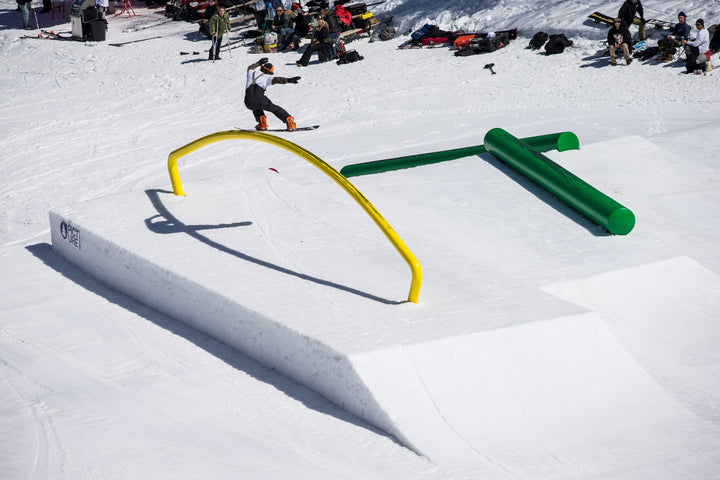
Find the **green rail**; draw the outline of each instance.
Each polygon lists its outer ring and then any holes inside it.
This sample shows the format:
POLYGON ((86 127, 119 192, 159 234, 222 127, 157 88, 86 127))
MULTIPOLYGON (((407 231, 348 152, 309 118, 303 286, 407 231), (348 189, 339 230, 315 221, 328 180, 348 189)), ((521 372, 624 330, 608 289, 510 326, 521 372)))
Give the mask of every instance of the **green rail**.
POLYGON ((565 202, 574 209, 615 235, 627 235, 635 226, 635 216, 630 210, 596 189, 545 156, 536 149, 502 129, 496 128, 486 133, 484 141, 490 153, 501 161, 565 202))
MULTIPOLYGON (((436 163, 482 154, 488 152, 484 145, 479 145, 449 150, 413 155, 344 166, 339 172, 347 178, 357 176, 380 173, 436 163)), ((571 132, 556 133, 525 138, 522 141, 542 152, 553 150, 563 151, 580 148, 577 136, 571 132)))

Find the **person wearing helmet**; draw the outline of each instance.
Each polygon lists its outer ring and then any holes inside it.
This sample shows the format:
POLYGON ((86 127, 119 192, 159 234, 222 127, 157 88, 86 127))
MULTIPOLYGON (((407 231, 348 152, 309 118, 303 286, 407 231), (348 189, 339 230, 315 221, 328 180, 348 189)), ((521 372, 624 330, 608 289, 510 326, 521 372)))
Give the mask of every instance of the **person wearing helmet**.
POLYGON ((286 124, 288 131, 296 131, 296 125, 293 117, 284 109, 272 103, 265 93, 266 89, 271 85, 278 84, 294 83, 297 84, 301 77, 297 76, 289 78, 275 76, 273 64, 269 63, 268 58, 262 58, 258 61, 247 68, 247 77, 244 104, 247 108, 251 110, 258 124, 255 128, 260 131, 264 131, 268 129, 267 118, 264 111, 269 111, 286 124))

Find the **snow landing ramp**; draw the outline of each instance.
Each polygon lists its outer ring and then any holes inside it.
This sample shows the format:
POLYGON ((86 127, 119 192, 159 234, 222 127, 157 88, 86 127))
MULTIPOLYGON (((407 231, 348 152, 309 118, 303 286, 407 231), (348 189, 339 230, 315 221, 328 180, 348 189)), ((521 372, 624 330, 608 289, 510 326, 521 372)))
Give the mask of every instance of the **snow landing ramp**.
MULTIPOLYGON (((320 393, 437 464, 442 473, 475 478, 554 478, 631 479, 717 478, 720 467, 719 424, 712 394, 703 397, 707 409, 698 407, 696 388, 719 389, 716 361, 696 361, 698 380, 686 379, 680 396, 673 380, 685 371, 669 360, 658 367, 662 353, 643 344, 644 329, 617 328, 617 312, 607 308, 618 297, 593 294, 581 289, 624 284, 625 292, 644 279, 656 287, 643 290, 648 311, 627 318, 648 320, 661 313, 651 307, 675 291, 673 311, 682 316, 688 331, 702 321, 704 334, 718 338, 720 311, 717 294, 702 305, 704 316, 682 314, 694 307, 693 290, 712 296, 720 282, 716 274, 676 251, 692 245, 692 225, 680 233, 662 228, 665 217, 683 212, 658 211, 684 182, 672 168, 678 160, 637 137, 587 146, 579 152, 552 153, 552 159, 614 194, 637 213, 638 224, 630 236, 607 236, 530 187, 511 180, 513 174, 485 155, 427 167, 439 182, 449 182, 440 203, 419 169, 366 177, 360 188, 400 233, 423 266, 424 282, 418 305, 404 302, 410 275, 405 264, 356 204, 309 167, 278 168, 279 174, 264 167, 217 177, 187 175, 185 198, 164 190, 138 191, 50 211, 52 246, 65 259, 112 287, 235 348, 320 393), (626 151, 636 167, 673 178, 664 192, 641 192, 607 175, 629 167, 615 152, 626 151), (498 195, 504 211, 487 211, 482 195, 498 195), (595 272, 593 257, 607 259, 604 272, 595 272), (682 287, 661 280, 684 274, 682 287)), ((652 324, 658 339, 666 327, 652 324)), ((708 347, 696 355, 717 355, 708 347)))

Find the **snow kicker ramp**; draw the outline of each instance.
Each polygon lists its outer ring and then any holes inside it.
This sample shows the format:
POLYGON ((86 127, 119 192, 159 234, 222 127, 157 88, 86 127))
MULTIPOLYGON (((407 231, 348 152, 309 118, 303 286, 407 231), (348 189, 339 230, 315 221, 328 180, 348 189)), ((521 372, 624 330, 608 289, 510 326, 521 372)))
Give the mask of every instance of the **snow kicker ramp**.
MULTIPOLYGON (((162 190, 135 192, 57 209, 49 213, 53 246, 62 256, 118 290, 229 345, 317 391, 439 465, 442 473, 475 478, 715 478, 720 468, 716 395, 698 393, 699 387, 719 391, 714 360, 719 328, 707 318, 720 318, 717 275, 674 250, 677 244, 692 250, 693 231, 682 230, 669 243, 664 225, 673 212, 664 211, 659 223, 653 213, 663 199, 615 185, 619 196, 638 213, 638 226, 627 238, 590 234, 590 227, 557 206, 539 200, 539 194, 506 178, 512 174, 489 158, 476 157, 434 167, 437 181, 456 178, 438 203, 437 193, 424 184, 427 174, 408 172, 369 177, 361 188, 407 241, 423 265, 424 285, 419 304, 403 302, 408 280, 407 267, 353 202, 303 167, 256 168, 228 177, 186 176, 187 198, 162 190), (671 303, 688 331, 702 324, 705 338, 684 337, 692 346, 679 361, 694 353, 694 378, 679 382, 687 371, 646 343, 645 328, 618 328, 625 320, 658 318, 670 291, 678 294, 671 303), (623 284, 627 309, 607 309, 617 297, 603 298, 603 287, 623 284), (485 209, 489 192, 502 197, 503 211, 485 209), (588 257, 608 258, 601 278, 588 257), (641 292, 645 309, 631 308, 632 291, 641 292), (661 282, 681 272, 684 285, 661 282), (655 286, 638 291, 638 275, 655 286), (699 309, 690 292, 699 292, 706 301, 699 309)), ((614 167, 604 154, 623 148, 634 154, 636 169, 652 162, 654 175, 662 175, 663 152, 636 138, 584 147, 585 176, 610 189, 614 181, 589 168, 596 157, 611 171, 614 167)), ((577 160, 579 152, 553 156, 557 162, 577 160)), ((717 205, 717 194, 708 193, 708 205, 717 205)), ((669 332, 667 325, 653 325, 656 331, 669 332)))

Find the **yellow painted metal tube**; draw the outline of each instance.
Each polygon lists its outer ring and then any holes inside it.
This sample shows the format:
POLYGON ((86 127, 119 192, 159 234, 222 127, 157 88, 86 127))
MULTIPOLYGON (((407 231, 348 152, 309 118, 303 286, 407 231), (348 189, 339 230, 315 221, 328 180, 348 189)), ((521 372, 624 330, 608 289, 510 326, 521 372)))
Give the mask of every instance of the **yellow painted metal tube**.
POLYGON ((264 142, 284 149, 301 157, 321 170, 345 190, 366 212, 385 235, 410 267, 412 275, 412 280, 408 298, 410 302, 417 303, 422 282, 422 273, 419 262, 389 224, 360 191, 335 169, 324 161, 309 151, 283 138, 260 132, 241 130, 229 130, 215 133, 205 136, 175 150, 168 155, 168 169, 173 189, 174 195, 184 195, 178 171, 177 164, 178 159, 207 145, 225 140, 238 139, 248 139, 264 142))

